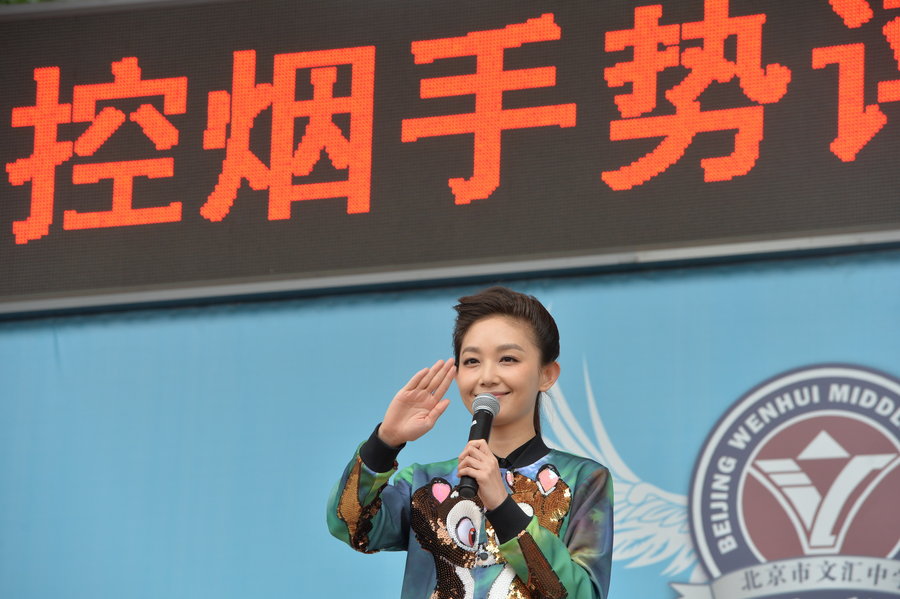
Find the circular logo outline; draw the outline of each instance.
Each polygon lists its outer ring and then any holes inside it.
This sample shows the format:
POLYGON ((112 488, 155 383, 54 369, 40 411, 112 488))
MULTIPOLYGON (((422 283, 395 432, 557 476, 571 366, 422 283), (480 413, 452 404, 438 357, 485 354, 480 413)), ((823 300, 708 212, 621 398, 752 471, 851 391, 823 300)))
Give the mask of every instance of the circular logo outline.
MULTIPOLYGON (((711 534, 708 539, 703 525, 704 513, 704 502, 700 499, 704 493, 709 472, 732 427, 752 413, 755 405, 778 390, 794 387, 805 382, 826 378, 840 378, 856 380, 885 388, 900 398, 900 381, 885 373, 871 368, 845 363, 825 363, 796 368, 771 377, 746 392, 721 416, 702 445, 702 450, 693 469, 689 503, 690 528, 695 548, 702 564, 712 578, 717 578, 723 575, 722 569, 712 555, 711 545, 715 542, 711 534)), ((757 445, 772 432, 768 432, 752 442, 757 445)), ((741 533, 746 536, 744 524, 740 521, 741 533)), ((741 476, 736 485, 743 485, 745 477, 741 476)), ((737 487, 734 496, 739 497, 737 487)), ((734 499, 735 506, 740 499, 734 499)), ((827 401, 822 409, 827 409, 827 401)))

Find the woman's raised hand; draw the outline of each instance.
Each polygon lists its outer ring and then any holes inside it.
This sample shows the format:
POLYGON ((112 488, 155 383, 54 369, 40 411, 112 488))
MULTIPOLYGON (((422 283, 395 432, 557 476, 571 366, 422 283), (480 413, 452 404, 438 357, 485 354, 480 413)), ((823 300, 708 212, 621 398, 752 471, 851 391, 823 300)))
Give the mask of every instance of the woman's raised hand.
POLYGON ((443 397, 455 377, 456 371, 454 359, 439 360, 432 367, 423 369, 414 375, 410 380, 392 399, 378 432, 379 438, 389 445, 396 447, 406 442, 416 440, 430 430, 440 416, 449 406, 450 400, 443 397))

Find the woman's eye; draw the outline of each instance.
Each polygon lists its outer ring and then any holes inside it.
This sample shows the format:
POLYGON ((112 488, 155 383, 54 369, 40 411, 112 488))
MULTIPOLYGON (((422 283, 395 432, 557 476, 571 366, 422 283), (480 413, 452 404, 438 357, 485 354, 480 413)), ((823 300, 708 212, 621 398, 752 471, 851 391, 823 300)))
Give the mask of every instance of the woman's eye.
POLYGON ((470 365, 477 364, 477 360, 473 358, 468 358, 464 360, 463 361, 463 365, 470 365))
POLYGON ((511 356, 503 356, 505 357, 501 358, 501 362, 516 362, 518 361, 515 357, 511 356))

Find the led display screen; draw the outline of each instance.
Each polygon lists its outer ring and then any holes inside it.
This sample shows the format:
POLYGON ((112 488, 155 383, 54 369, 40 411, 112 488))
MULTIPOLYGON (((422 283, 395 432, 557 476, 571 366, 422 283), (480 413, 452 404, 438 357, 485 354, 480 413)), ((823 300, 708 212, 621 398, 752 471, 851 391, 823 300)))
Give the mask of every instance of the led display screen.
POLYGON ((637 253, 801 239, 884 240, 900 229, 898 146, 900 138, 900 1, 667 0, 663 2, 596 1, 259 0, 30 13, 0 17, 0 164, 0 311, 9 313, 44 307, 106 305, 129 301, 378 283, 474 272, 509 272, 517 264, 565 265, 581 259, 612 262, 637 253))

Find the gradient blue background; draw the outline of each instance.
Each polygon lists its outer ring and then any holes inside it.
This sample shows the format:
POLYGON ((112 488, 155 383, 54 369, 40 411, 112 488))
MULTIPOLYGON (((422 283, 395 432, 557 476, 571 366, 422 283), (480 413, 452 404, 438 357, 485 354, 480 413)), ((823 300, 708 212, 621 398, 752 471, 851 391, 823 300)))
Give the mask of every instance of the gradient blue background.
MULTIPOLYGON (((14 599, 322 597, 396 597, 400 589, 403 554, 358 555, 329 536, 324 523, 325 498, 346 460, 379 420, 392 394, 418 369, 449 355, 454 299, 478 287, 462 286, 426 290, 0 322, 0 597, 14 599)), ((561 388, 578 416, 587 417, 583 368, 587 368, 610 437, 629 467, 641 478, 673 493, 687 494, 694 462, 712 425, 747 389, 783 371, 820 362, 850 362, 900 375, 900 251, 509 282, 515 288, 537 295, 555 314, 562 334, 561 388)), ((401 453, 403 464, 456 456, 469 424, 453 387, 454 404, 433 432, 401 453)), ((664 578, 661 565, 630 569, 615 562, 611 598, 674 598, 669 582, 687 582, 688 572, 664 578)))

